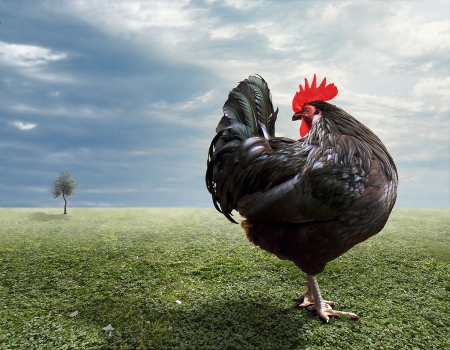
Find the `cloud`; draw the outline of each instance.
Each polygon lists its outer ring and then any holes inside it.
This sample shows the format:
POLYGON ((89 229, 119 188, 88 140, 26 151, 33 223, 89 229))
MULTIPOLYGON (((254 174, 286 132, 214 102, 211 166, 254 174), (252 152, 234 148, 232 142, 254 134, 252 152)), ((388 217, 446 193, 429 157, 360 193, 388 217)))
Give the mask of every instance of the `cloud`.
MULTIPOLYGON (((36 186, 25 186, 22 185, 18 186, 8 186, 8 190, 12 190, 11 189, 18 191, 36 192, 43 193, 48 193, 50 186, 47 188, 48 187, 36 186)), ((0 184, 0 189, 1 187, 4 191, 6 188, 6 186, 2 184, 0 184)))
POLYGON ((450 41, 449 31, 450 21, 426 21, 422 16, 411 16, 411 5, 403 2, 375 2, 371 1, 345 2, 283 2, 275 8, 270 3, 233 1, 224 2, 208 1, 203 5, 197 2, 183 1, 109 1, 103 0, 95 2, 80 1, 65 1, 65 6, 54 6, 54 8, 82 19, 96 29, 119 40, 133 43, 143 53, 170 64, 192 64, 206 69, 219 77, 221 82, 232 84, 249 74, 260 73, 271 82, 275 94, 290 96, 293 88, 305 74, 309 76, 320 71, 336 80, 347 82, 350 72, 355 71, 358 75, 389 74, 408 74, 445 68, 450 41))
POLYGON ((10 106, 9 108, 17 112, 32 114, 52 116, 76 117, 83 118, 98 118, 111 116, 116 115, 121 113, 117 110, 101 109, 94 106, 80 106, 72 107, 67 105, 61 106, 57 106, 52 108, 44 107, 36 107, 27 105, 27 104, 20 103, 10 106))
MULTIPOLYGON (((233 54, 238 65, 256 60, 268 63, 273 59, 276 51, 291 52, 300 64, 302 58, 312 58, 333 64, 333 59, 338 57, 337 66, 349 58, 349 65, 354 62, 354 57, 367 50, 377 55, 376 60, 382 60, 385 65, 398 68, 399 59, 421 61, 421 69, 434 65, 433 61, 446 59, 450 40, 449 34, 450 20, 428 22, 421 16, 411 16, 411 5, 404 2, 379 2, 363 1, 331 2, 327 4, 320 2, 284 2, 275 9, 261 1, 232 1, 222 2, 208 1, 205 7, 191 1, 108 1, 104 0, 96 1, 79 0, 65 2, 65 6, 49 6, 49 9, 70 13, 111 36, 134 42, 150 49, 152 53, 173 61, 195 63, 209 67, 214 64, 217 57, 211 54, 218 44, 221 53, 233 54), (229 18, 230 12, 220 10, 222 6, 249 11, 249 17, 229 18), (265 49, 269 50, 263 56, 257 53, 265 49), (240 42, 247 46, 236 45, 240 42)), ((291 69, 291 64, 284 69, 291 69)))
POLYGON ((60 91, 52 91, 50 94, 51 96, 57 98, 55 97, 60 97, 62 92, 60 91))
POLYGON ((422 101, 423 105, 422 109, 424 109, 429 112, 444 114, 448 113, 450 106, 450 77, 443 78, 434 78, 421 78, 418 83, 414 85, 411 93, 411 97, 417 100, 422 101))
POLYGON ((39 80, 51 82, 73 82, 75 79, 65 74, 52 72, 49 68, 50 65, 57 62, 68 58, 68 53, 56 52, 48 48, 38 46, 13 43, 7 43, 0 40, 0 66, 7 66, 12 67, 20 73, 32 78, 39 80))
POLYGON ((248 10, 262 5, 264 1, 262 0, 242 1, 244 0, 203 0, 209 5, 214 4, 218 4, 221 6, 234 8, 240 10, 248 10))
MULTIPOLYGON (((211 118, 211 110, 217 109, 218 113, 220 113, 220 108, 216 107, 222 103, 223 96, 219 95, 216 89, 212 89, 202 94, 198 95, 187 101, 181 101, 173 103, 163 100, 157 101, 144 108, 143 115, 152 120, 184 127, 192 129, 205 128, 211 128, 218 122, 213 118, 211 118)), ((220 117, 220 114, 216 115, 220 117)))
POLYGON ((139 193, 148 192, 148 191, 136 188, 107 188, 105 189, 99 188, 96 189, 85 189, 78 191, 81 193, 103 194, 105 193, 107 194, 128 193, 139 193))
POLYGON ((190 1, 189 0, 171 1, 162 1, 155 0, 150 3, 145 1, 134 0, 134 1, 101 0, 94 2, 87 0, 66 1, 67 9, 74 10, 77 12, 81 12, 85 11, 85 18, 89 21, 98 20, 100 16, 106 15, 107 16, 103 22, 108 30, 117 34, 125 29, 134 32, 144 31, 149 28, 155 27, 164 28, 174 28, 187 27, 194 24, 194 13, 184 10, 190 1), (120 26, 116 25, 120 23, 120 26))
POLYGON ((15 122, 11 122, 11 124, 18 128, 20 130, 29 130, 34 129, 37 125, 38 124, 28 123, 24 123, 21 121, 13 121, 15 122))
POLYGON ((233 25, 228 25, 224 26, 220 26, 211 30, 210 33, 210 38, 211 40, 220 39, 232 39, 236 37, 236 36, 240 31, 241 30, 239 26, 233 25))
MULTIPOLYGON (((313 28, 307 26, 308 34, 314 29, 321 45, 316 47, 320 53, 329 54, 327 50, 331 49, 343 56, 347 55, 350 59, 349 64, 354 64, 356 59, 362 55, 369 64, 376 69, 380 62, 386 72, 396 71, 410 74, 418 70, 423 72, 429 71, 431 67, 441 67, 447 60, 450 43, 450 20, 426 21, 424 16, 411 16, 411 4, 406 2, 381 2, 360 1, 356 2, 345 2, 329 3, 321 14, 322 18, 313 28), (370 52, 373 58, 367 57, 366 52, 370 52)), ((313 16, 313 9, 308 13, 313 16)))
POLYGON ((143 52, 154 58, 161 59, 165 62, 190 63, 202 65, 202 61, 211 57, 211 52, 208 48, 213 50, 218 41, 225 41, 222 39, 239 39, 236 33, 245 34, 246 38, 253 30, 242 26, 240 21, 232 21, 222 14, 223 7, 239 10, 243 9, 248 10, 263 5, 260 1, 243 2, 239 1, 231 1, 214 3, 210 2, 207 6, 187 0, 173 1, 156 0, 151 2, 139 0, 129 1, 111 0, 100 0, 95 2, 82 0, 74 1, 64 1, 64 6, 60 5, 61 1, 50 1, 48 7, 49 11, 61 12, 75 16, 96 29, 112 37, 135 44, 143 52), (222 25, 228 22, 235 22, 229 25, 222 25))
POLYGON ((51 50, 46 48, 31 45, 11 44, 0 41, 0 62, 7 65, 13 66, 30 68, 45 65, 53 61, 61 60, 67 58, 67 53, 55 53, 51 50))
POLYGON ((94 2, 85 0, 65 1, 63 7, 60 0, 48 2, 48 9, 73 14, 98 29, 115 37, 141 43, 145 41, 149 45, 156 42, 174 48, 187 39, 187 31, 192 32, 192 28, 202 23, 207 17, 207 11, 199 7, 193 8, 189 6, 190 0, 171 1, 157 0, 149 2, 136 0, 132 1, 108 0, 99 0, 94 2))
MULTIPOLYGON (((428 180, 427 171, 432 171, 436 183, 448 176, 448 147, 450 78, 448 72, 449 18, 441 1, 430 7, 425 2, 341 1, 272 1, 202 0, 198 1, 80 0, 47 0, 38 5, 29 0, 26 6, 8 2, 6 15, 17 21, 30 17, 29 28, 15 26, 0 42, 0 63, 6 76, 0 81, 2 102, 0 109, 1 121, 21 130, 39 124, 39 138, 33 133, 0 133, 1 142, 0 163, 6 169, 2 196, 11 184, 12 190, 1 203, 15 203, 16 182, 29 183, 29 169, 33 169, 33 182, 47 183, 60 168, 73 168, 75 178, 80 181, 79 206, 182 205, 211 205, 203 183, 207 149, 213 136, 229 91, 250 74, 261 74, 269 84, 275 106, 280 107, 276 134, 298 139, 298 123, 292 122, 291 100, 304 77, 311 79, 314 73, 339 87, 339 94, 333 102, 363 122, 380 136, 398 164, 401 180, 399 203, 419 203, 430 192, 436 199, 439 193, 428 180), (414 187, 420 187, 421 200, 414 197, 414 187), (33 30, 37 34, 30 37, 26 30, 33 30)), ((444 183, 442 193, 449 187, 444 183)))

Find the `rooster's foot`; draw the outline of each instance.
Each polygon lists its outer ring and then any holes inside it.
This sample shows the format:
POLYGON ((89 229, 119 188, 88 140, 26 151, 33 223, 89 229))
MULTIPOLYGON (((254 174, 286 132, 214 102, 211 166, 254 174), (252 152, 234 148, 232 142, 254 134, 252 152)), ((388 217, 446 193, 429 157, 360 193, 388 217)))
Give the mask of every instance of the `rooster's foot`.
POLYGON ((316 311, 317 315, 326 322, 328 322, 329 318, 329 316, 332 316, 337 317, 341 315, 345 315, 350 318, 353 319, 359 319, 360 317, 354 313, 348 312, 343 311, 333 310, 331 305, 327 302, 325 300, 321 308, 317 309, 316 305, 312 305, 306 308, 308 310, 312 311, 316 311))
POLYGON ((307 286, 307 291, 294 300, 303 301, 299 306, 311 311, 315 311, 320 318, 326 322, 328 322, 330 316, 336 316, 345 315, 350 318, 355 319, 359 319, 359 316, 353 313, 349 312, 334 310, 333 311, 332 307, 338 304, 336 302, 332 301, 323 300, 315 276, 308 275, 308 281, 302 283, 307 286))
POLYGON ((306 281, 301 284, 308 286, 306 287, 308 287, 306 291, 302 294, 293 300, 300 302, 303 302, 298 306, 303 307, 307 307, 311 305, 314 305, 314 299, 312 295, 307 281, 306 281))
MULTIPOLYGON (((302 303, 298 305, 301 307, 306 308, 310 310, 309 306, 313 306, 315 305, 315 301, 311 291, 309 287, 309 285, 307 281, 301 283, 309 288, 302 294, 293 300, 297 301, 302 303)), ((337 305, 339 303, 332 301, 328 301, 324 300, 323 302, 329 306, 330 308, 333 306, 337 305)))

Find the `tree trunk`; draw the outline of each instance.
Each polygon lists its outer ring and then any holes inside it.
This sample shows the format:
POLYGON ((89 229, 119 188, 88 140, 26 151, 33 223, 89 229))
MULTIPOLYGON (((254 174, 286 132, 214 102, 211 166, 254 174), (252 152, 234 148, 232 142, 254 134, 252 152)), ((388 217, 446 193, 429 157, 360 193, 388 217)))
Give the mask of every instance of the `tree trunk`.
POLYGON ((63 197, 65 202, 64 209, 64 214, 67 214, 66 210, 67 202, 66 198, 64 193, 63 192, 63 197))

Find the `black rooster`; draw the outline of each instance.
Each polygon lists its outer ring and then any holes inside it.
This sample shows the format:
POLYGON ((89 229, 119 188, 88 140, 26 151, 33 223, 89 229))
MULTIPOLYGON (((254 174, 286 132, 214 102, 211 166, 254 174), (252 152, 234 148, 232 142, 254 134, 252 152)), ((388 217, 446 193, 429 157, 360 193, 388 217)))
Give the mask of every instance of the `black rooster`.
POLYGON ((291 120, 301 120, 300 133, 301 139, 297 141, 281 137, 275 137, 275 125, 278 109, 274 111, 268 86, 261 76, 250 76, 231 91, 223 109, 224 114, 219 123, 209 149, 206 176, 206 184, 216 208, 232 222, 231 212, 236 209, 245 219, 241 224, 251 242, 282 259, 292 260, 307 276, 307 291, 295 299, 302 302, 300 306, 315 311, 323 320, 328 321, 329 317, 344 314, 356 319, 357 315, 348 312, 333 310, 335 302, 322 300, 315 275, 323 271, 327 263, 338 257, 355 245, 378 233, 384 226, 395 203, 398 179, 396 167, 385 146, 374 133, 343 110, 326 102, 336 96, 337 88, 332 84, 326 85, 326 79, 317 87, 315 74, 311 87, 305 78, 305 87, 301 86, 293 101, 294 115, 291 120))

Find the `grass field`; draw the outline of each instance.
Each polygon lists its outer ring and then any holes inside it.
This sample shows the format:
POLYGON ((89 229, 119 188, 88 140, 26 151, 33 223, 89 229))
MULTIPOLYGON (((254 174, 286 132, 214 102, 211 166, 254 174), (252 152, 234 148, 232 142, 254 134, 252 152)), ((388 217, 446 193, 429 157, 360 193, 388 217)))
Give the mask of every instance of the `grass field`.
POLYGON ((238 349, 450 349, 450 209, 395 209, 385 229, 379 234, 329 264, 318 278, 324 298, 340 302, 336 308, 357 313, 362 319, 335 318, 325 325, 312 313, 298 307, 292 298, 303 292, 304 274, 289 261, 282 261, 247 242, 244 234, 238 225, 233 225, 213 209, 68 209, 68 215, 61 215, 63 209, 4 209, 0 210, 0 349, 238 349), (114 331, 102 330, 110 324, 114 331))

